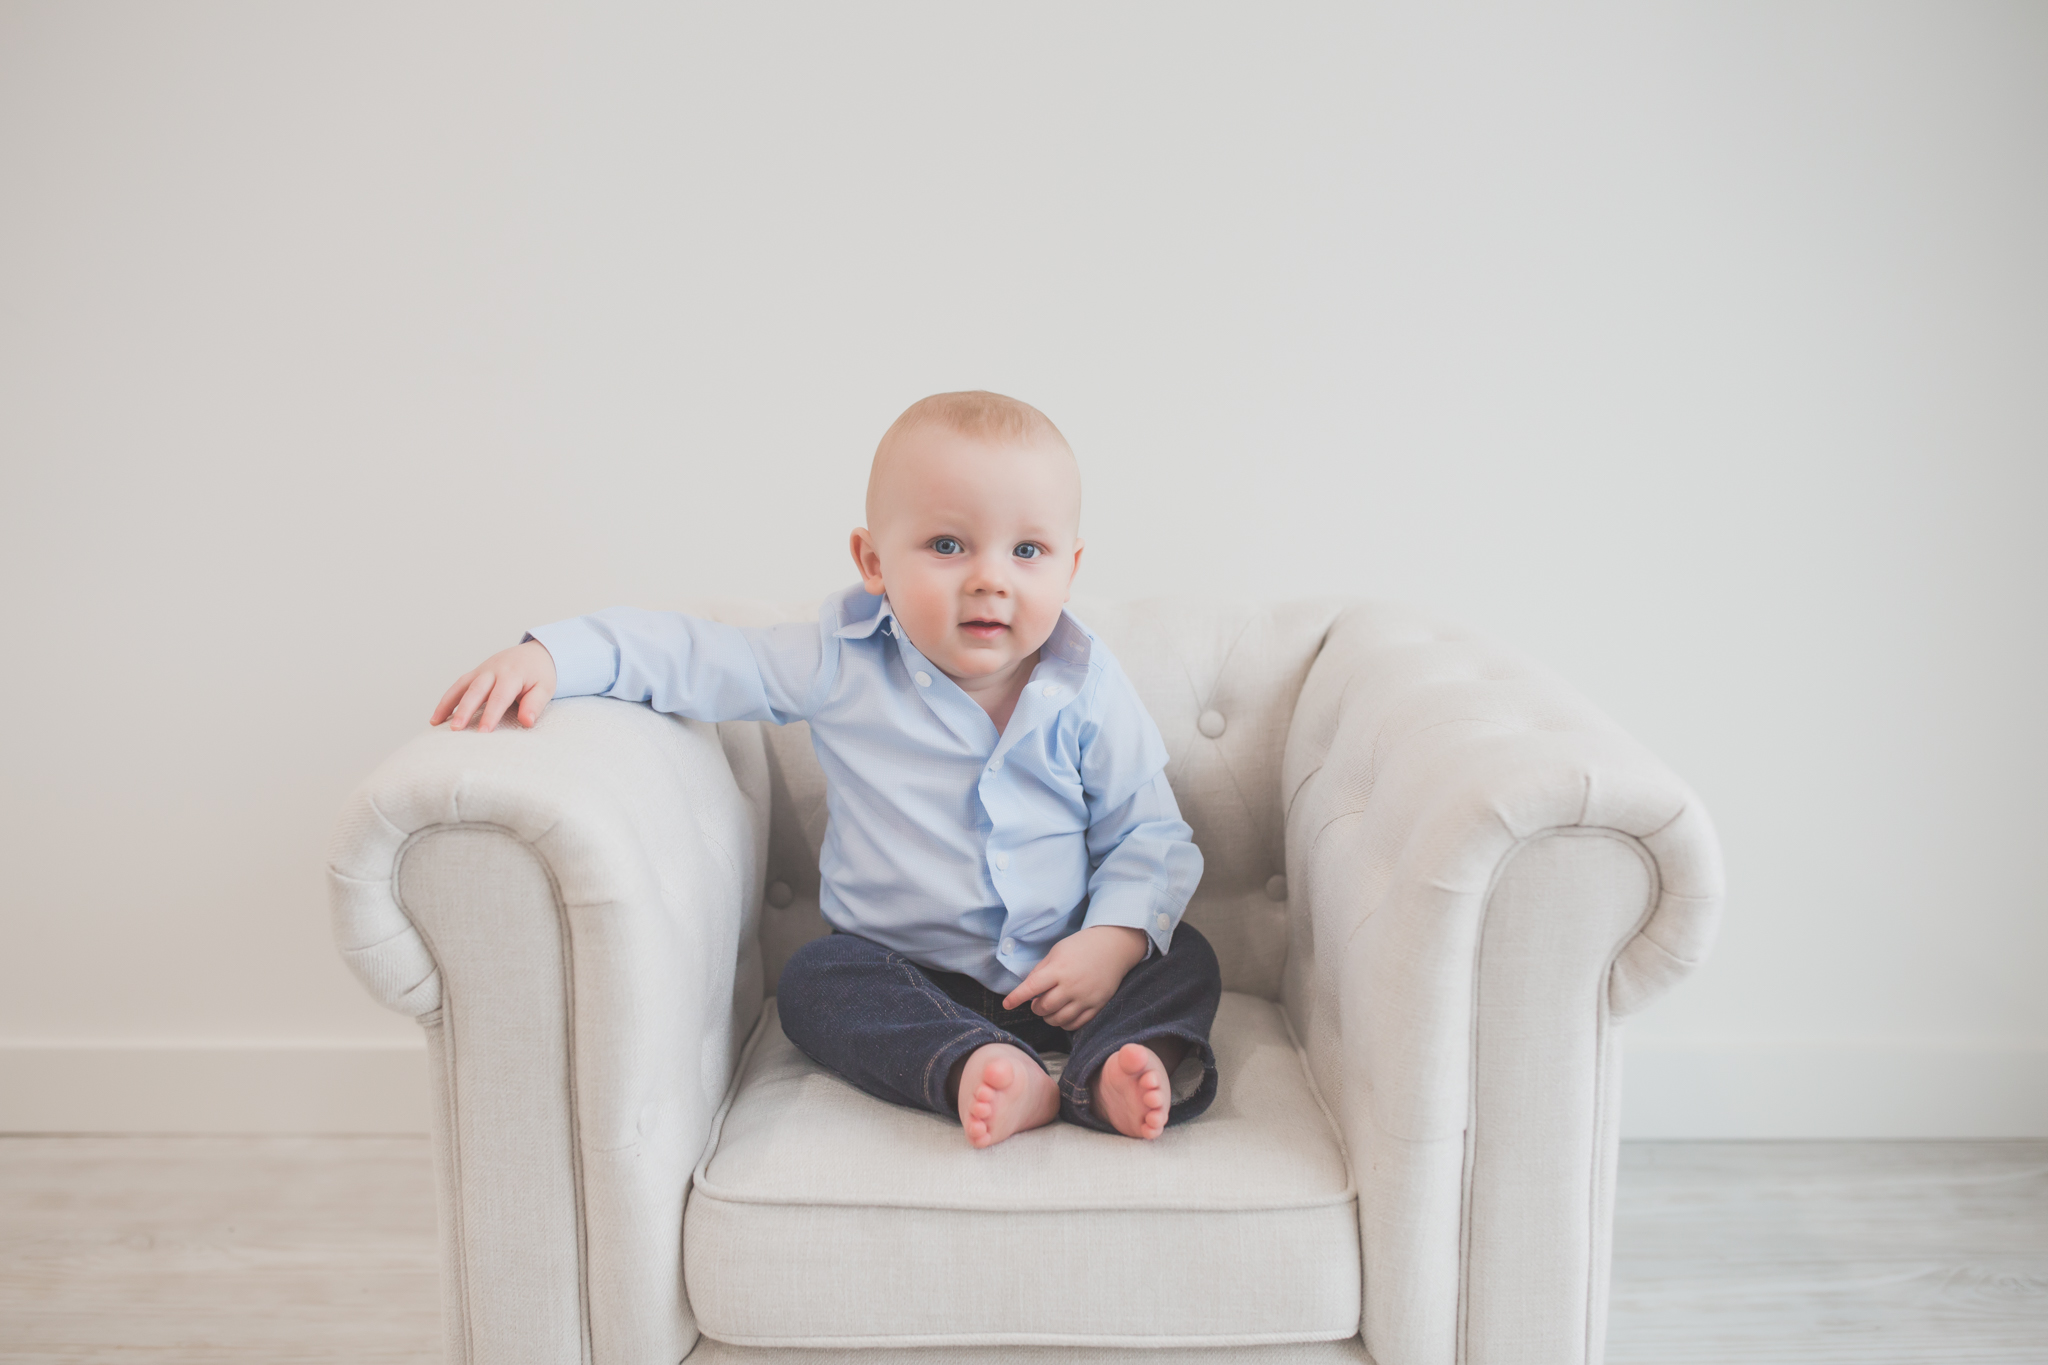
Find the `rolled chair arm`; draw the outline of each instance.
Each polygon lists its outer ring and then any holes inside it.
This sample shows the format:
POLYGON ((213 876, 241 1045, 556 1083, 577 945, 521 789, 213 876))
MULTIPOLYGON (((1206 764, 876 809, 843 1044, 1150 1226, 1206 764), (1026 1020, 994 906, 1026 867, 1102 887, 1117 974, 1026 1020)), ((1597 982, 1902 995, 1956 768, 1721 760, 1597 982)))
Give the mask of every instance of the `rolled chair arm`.
POLYGON ((1564 683, 1525 658, 1397 608, 1362 603, 1335 620, 1296 706, 1283 770, 1292 939, 1283 996, 1343 1129, 1361 1185, 1366 1347, 1381 1364, 1598 1361, 1603 1344, 1619 1067, 1613 1027, 1702 961, 1714 936, 1722 894, 1720 855, 1711 822, 1685 785, 1564 683))
POLYGON ((421 734, 380 766, 353 796, 337 828, 329 868, 334 931, 344 958, 377 1000, 418 1018, 428 1033, 451 1362, 681 1359, 697 1338, 680 1279, 680 1223, 688 1177, 763 997, 757 931, 766 829, 765 762, 757 730, 680 721, 628 703, 589 698, 556 701, 533 730, 421 734))

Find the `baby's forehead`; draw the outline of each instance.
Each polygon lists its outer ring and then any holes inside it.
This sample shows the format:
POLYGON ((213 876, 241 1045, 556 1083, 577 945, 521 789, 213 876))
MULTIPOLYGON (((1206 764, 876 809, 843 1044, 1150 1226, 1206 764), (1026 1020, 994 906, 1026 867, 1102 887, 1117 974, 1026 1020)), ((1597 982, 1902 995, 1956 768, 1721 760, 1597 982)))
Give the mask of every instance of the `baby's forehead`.
POLYGON ((1055 435, 1049 438, 1035 434, 994 436, 932 425, 900 434, 895 433, 876 450, 870 477, 889 486, 892 495, 914 492, 931 477, 967 476, 978 481, 1029 483, 1078 481, 1078 470, 1071 450, 1055 435))
POLYGON ((943 504, 987 505, 987 493, 1001 492, 1000 504, 1015 513, 1056 524, 1078 521, 1080 481, 1073 455, 1062 440, 1010 436, 994 439, 977 433, 937 430, 927 427, 885 443, 877 450, 871 474, 868 503, 871 517, 910 510, 935 511, 943 504))

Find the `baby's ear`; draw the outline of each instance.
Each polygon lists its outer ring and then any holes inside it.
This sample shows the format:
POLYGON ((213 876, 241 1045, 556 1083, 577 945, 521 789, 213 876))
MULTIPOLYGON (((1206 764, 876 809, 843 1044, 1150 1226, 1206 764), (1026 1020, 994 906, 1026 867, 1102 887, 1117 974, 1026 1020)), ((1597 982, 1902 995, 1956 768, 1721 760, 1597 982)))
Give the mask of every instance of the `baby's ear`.
POLYGON ((879 596, 885 593, 880 556, 872 537, 866 527, 855 527, 850 536, 850 551, 868 593, 879 596))

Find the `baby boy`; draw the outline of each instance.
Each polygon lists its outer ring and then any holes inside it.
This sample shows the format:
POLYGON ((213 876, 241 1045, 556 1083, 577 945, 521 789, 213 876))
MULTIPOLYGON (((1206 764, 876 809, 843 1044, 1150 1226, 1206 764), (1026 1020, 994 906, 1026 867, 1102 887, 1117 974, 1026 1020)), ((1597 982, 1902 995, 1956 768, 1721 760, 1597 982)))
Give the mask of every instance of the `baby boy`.
POLYGON ((982 1148, 1057 1118, 1146 1140, 1205 1111, 1218 1086, 1209 1033, 1221 992, 1211 946, 1180 919, 1203 865, 1163 774, 1167 756, 1157 729, 1108 649, 1063 609, 1081 557, 1079 469, 1063 436, 1035 407, 996 394, 940 394, 915 404, 883 435, 871 468, 864 525, 850 539, 862 582, 826 602, 818 623, 747 630, 677 614, 615 609, 541 628, 456 681, 434 710, 433 723, 490 730, 512 709, 530 727, 553 696, 605 694, 699 720, 807 721, 829 790, 819 904, 833 931, 795 952, 777 983, 780 1024, 809 1057, 880 1098, 958 1117, 971 1145, 982 1148), (1056 1080, 1040 1054, 1069 1054, 1056 1080))

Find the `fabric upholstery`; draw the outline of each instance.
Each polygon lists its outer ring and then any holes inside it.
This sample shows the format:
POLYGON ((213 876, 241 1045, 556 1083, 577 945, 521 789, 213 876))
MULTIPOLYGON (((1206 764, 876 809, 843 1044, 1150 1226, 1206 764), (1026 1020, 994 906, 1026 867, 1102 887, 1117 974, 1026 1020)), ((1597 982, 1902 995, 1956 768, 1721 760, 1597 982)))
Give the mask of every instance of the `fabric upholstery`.
POLYGON ((1637 933, 1654 902, 1654 865, 1636 841, 1603 831, 1572 828, 1523 843, 1503 867, 1486 906, 1478 951, 1478 1006, 1472 1063, 1474 1112, 1464 1138, 1464 1244, 1459 1275, 1465 1294, 1459 1358, 1473 1365, 1512 1365, 1523 1360, 1598 1360, 1604 1333, 1618 1112, 1619 1054, 1612 1017, 1600 1007, 1612 956, 1637 933))
MULTIPOLYGON (((1475 1223, 1467 1185, 1469 1146, 1496 1106, 1480 1087, 1500 1074, 1474 1072, 1477 1036, 1494 1021, 1494 982, 1478 969, 1489 907, 1504 870, 1526 845, 1565 830, 1597 831, 1637 846, 1655 869, 1630 919, 1627 884, 1560 885, 1521 912, 1577 933, 1590 901, 1604 924, 1627 920, 1611 942, 1581 941, 1594 975, 1569 1003, 1606 1038, 1609 1025, 1691 969, 1712 939, 1721 895, 1719 850, 1703 808, 1681 782, 1566 685, 1528 659, 1398 608, 1357 603, 1335 619, 1300 694, 1283 767, 1293 931, 1282 998, 1350 1148, 1360 1159, 1366 1345, 1380 1361, 1453 1361, 1477 1303, 1466 1271, 1501 1228, 1475 1223)), ((1548 1053, 1542 1059, 1542 1083, 1606 1090, 1599 1074, 1606 1049, 1548 1053)), ((1578 1139, 1563 1130, 1535 1130, 1506 1139, 1531 1145, 1578 1139)), ((1605 1290, 1588 1283, 1573 1290, 1575 1313, 1605 1290)), ((1519 1357, 1583 1361, 1584 1352, 1519 1357)), ((1547 988, 1568 996, 1570 980, 1547 988)))
MULTIPOLYGON (((1721 895, 1719 851, 1707 815, 1685 785, 1565 685, 1529 660, 1395 606, 1167 600, 1073 606, 1119 657, 1168 741, 1170 780, 1209 866, 1187 916, 1216 947, 1230 1001, 1285 1014, 1356 1180, 1350 1256, 1305 1265, 1313 1290, 1291 1320, 1322 1336, 1347 1312, 1362 1340, 1176 1349, 1177 1358, 1284 1362, 1373 1357, 1380 1365, 1598 1361, 1605 1306, 1621 1023, 1697 965, 1712 943, 1721 895)), ((337 943, 369 991, 428 1027, 455 1361, 820 1362, 852 1351, 735 1345, 701 1338, 682 1271, 741 1326, 803 1268, 790 1250, 846 1219, 839 1205, 721 1199, 756 1140, 777 1151, 778 1132, 740 1142, 743 1110, 783 1091, 740 1092, 704 1188, 690 1186, 771 975, 796 945, 824 931, 815 900, 824 793, 803 727, 693 726, 621 702, 558 702, 533 731, 420 735, 365 781, 337 828, 330 873, 337 943)), ((901 1283, 803 1326, 878 1342, 960 1327, 901 1283)), ((862 1350, 862 1361, 1120 1359, 1117 1347, 990 1345, 862 1350)), ((954 1224, 990 1213, 906 1205, 875 1209, 896 1242, 982 1253, 954 1224)), ((1113 1245, 1118 1218, 1207 1219, 1219 1210, 1037 1209, 982 1194, 1000 1217, 1095 1227, 1113 1245)), ((1280 1137, 1226 1165, 1233 1198, 1287 1175, 1299 1150, 1280 1137)), ((696 608, 746 625, 805 618, 811 609, 725 602, 696 608)), ((1038 1146, 1062 1153, 1051 1181, 1108 1186, 1067 1156, 1057 1131, 1038 1146)), ((1171 1234, 1225 1260, 1242 1252, 1189 1225, 1171 1234)), ((1326 1235, 1295 1230, 1270 1255, 1286 1264, 1326 1235)), ((1307 1205, 1257 1215, 1285 1221, 1330 1213, 1307 1205)))
POLYGON ((765 787, 760 748, 641 708, 597 700, 558 702, 533 730, 421 734, 369 777, 344 814, 329 864, 336 935, 345 957, 383 1002, 425 1017, 442 1091, 433 1110, 439 1160, 450 1338, 471 1361, 680 1359, 697 1337, 680 1285, 678 1224, 688 1178, 763 999, 754 936, 766 809, 745 799, 734 774, 765 787))
POLYGON ((1057 1122, 980 1151, 967 1146, 954 1119, 873 1098, 809 1060, 781 1032, 771 1001, 695 1180, 684 1230, 690 1300, 707 1335, 738 1344, 790 1346, 1040 1343, 1217 1345, 1353 1336, 1358 1320, 1356 1206, 1347 1163, 1278 1008, 1255 997, 1226 992, 1211 1035, 1224 1083, 1207 1114, 1146 1144, 1057 1122))
POLYGON ((952 1365, 966 1358, 978 1365, 1069 1365, 1078 1360, 1094 1365, 1375 1365, 1356 1336, 1344 1340, 1227 1347, 1183 1347, 1164 1352, 1156 1348, 1015 1345, 978 1347, 968 1351, 951 1346, 883 1348, 786 1348, 737 1346, 706 1338, 688 1358, 689 1365, 952 1365))

